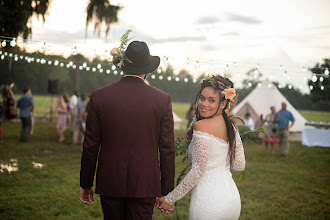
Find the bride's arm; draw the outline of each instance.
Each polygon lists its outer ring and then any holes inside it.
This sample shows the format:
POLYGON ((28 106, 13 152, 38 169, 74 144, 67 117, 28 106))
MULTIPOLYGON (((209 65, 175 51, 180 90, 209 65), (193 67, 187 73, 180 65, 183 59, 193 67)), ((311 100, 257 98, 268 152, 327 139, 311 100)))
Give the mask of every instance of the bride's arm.
POLYGON ((236 130, 236 135, 235 133, 236 139, 235 157, 235 158, 232 162, 231 166, 231 170, 236 171, 243 171, 245 168, 245 158, 243 145, 239 134, 238 130, 234 129, 236 130))
POLYGON ((175 202, 179 200, 195 186, 200 180, 202 176, 206 166, 207 162, 207 153, 209 142, 209 141, 208 137, 197 135, 193 135, 192 141, 191 142, 190 147, 192 147, 192 167, 188 174, 185 177, 177 187, 165 197, 165 201, 171 205, 175 203, 175 202))

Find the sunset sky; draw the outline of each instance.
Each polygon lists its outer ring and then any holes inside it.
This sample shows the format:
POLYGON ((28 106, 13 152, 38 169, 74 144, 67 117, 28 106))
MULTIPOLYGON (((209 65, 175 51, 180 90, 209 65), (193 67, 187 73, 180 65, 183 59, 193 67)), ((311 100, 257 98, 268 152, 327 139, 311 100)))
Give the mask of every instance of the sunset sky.
POLYGON ((28 44, 31 49, 39 49, 43 42, 50 42, 51 52, 69 55, 72 46, 77 46, 78 51, 92 57, 96 52, 100 55, 105 51, 119 45, 118 41, 121 35, 128 29, 133 29, 134 40, 147 41, 152 55, 167 56, 171 64, 177 69, 186 68, 196 77, 203 72, 216 73, 224 72, 227 65, 234 81, 239 83, 247 71, 259 64, 260 70, 266 77, 284 84, 292 82, 306 93, 307 89, 306 83, 303 78, 302 67, 311 67, 316 63, 330 56, 330 23, 330 0, 269 0, 265 1, 255 0, 228 1, 218 0, 206 0, 202 1, 188 0, 175 0, 160 1, 150 0, 130 1, 126 0, 111 1, 112 4, 117 4, 124 7, 119 13, 119 22, 113 26, 107 38, 104 37, 104 33, 99 37, 93 35, 93 26, 88 27, 88 38, 85 38, 85 28, 87 0, 53 0, 44 24, 41 19, 34 18, 32 41, 28 44), (290 76, 289 79, 282 76, 285 69, 290 76), (199 61, 199 68, 196 68, 196 61, 199 61), (212 59, 215 64, 210 64, 212 59), (283 70, 279 71, 282 64, 283 70), (186 63, 189 57, 190 62, 186 63))

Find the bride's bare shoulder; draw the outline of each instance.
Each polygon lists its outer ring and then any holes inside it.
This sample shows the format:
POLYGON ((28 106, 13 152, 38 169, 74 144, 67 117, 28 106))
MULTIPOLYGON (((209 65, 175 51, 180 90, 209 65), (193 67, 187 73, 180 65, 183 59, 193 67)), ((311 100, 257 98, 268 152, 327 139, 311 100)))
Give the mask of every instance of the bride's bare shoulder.
POLYGON ((211 124, 210 121, 211 120, 205 119, 201 120, 199 120, 199 121, 195 123, 193 129, 197 131, 206 132, 208 132, 211 124))

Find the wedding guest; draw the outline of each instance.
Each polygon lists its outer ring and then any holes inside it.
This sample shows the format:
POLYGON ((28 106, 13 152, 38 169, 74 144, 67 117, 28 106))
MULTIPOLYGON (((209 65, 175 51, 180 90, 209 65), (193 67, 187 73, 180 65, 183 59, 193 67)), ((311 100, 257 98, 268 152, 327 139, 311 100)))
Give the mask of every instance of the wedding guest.
POLYGON ((263 115, 262 113, 259 118, 255 124, 255 128, 259 128, 263 126, 265 122, 265 118, 264 120, 263 115))
POLYGON ((78 90, 75 90, 73 94, 70 98, 70 103, 69 108, 70 106, 69 117, 69 121, 70 131, 73 132, 74 130, 75 118, 74 114, 76 106, 78 102, 79 93, 78 90))
POLYGON ((270 141, 266 135, 264 135, 265 150, 270 153, 273 154, 275 153, 275 145, 278 144, 278 138, 276 134, 277 129, 276 128, 275 116, 276 110, 274 106, 271 106, 270 109, 271 109, 271 113, 267 114, 265 120, 264 120, 266 123, 266 131, 269 136, 270 136, 271 140, 270 141), (269 148, 268 144, 269 145, 270 143, 271 147, 269 148))
POLYGON ((190 125, 190 124, 192 121, 195 115, 195 110, 196 106, 195 103, 192 103, 190 106, 190 107, 186 114, 186 119, 188 120, 187 127, 187 129, 190 125))
MULTIPOLYGON (((81 129, 80 129, 82 121, 81 120, 81 115, 84 110, 85 110, 87 103, 84 95, 82 93, 81 97, 81 101, 78 102, 74 109, 74 118, 73 135, 73 144, 77 144, 78 142, 78 140, 82 140, 82 138, 81 129)), ((79 142, 80 144, 80 141, 79 142)))
POLYGON ((13 93, 9 85, 5 85, 2 91, 2 97, 3 103, 2 101, 1 117, 4 122, 5 119, 9 119, 12 118, 10 112, 10 105, 14 102, 13 97, 13 93))
MULTIPOLYGON (((63 98, 63 96, 59 96, 56 98, 57 104, 57 108, 56 106, 55 112, 57 112, 57 119, 56 128, 58 132, 59 136, 59 142, 61 143, 65 140, 64 133, 64 132, 67 128, 67 106, 63 98)), ((53 107, 52 104, 51 102, 51 107, 53 107)))
POLYGON ((18 100, 17 104, 17 108, 21 109, 20 110, 20 117, 22 125, 21 130, 21 134, 20 141, 25 142, 27 142, 28 136, 30 135, 31 131, 31 112, 33 115, 34 105, 33 99, 32 97, 32 93, 30 89, 28 88, 24 88, 23 91, 24 95, 18 100))
POLYGON ((289 152, 289 128, 290 128, 294 125, 295 119, 291 112, 287 110, 286 109, 287 106, 285 102, 282 102, 282 106, 281 110, 276 113, 275 116, 275 121, 278 122, 277 130, 277 134, 279 141, 279 156, 283 157, 287 157, 289 152), (290 120, 291 121, 291 125, 289 125, 290 120))
POLYGON ((245 115, 245 120, 244 118, 245 126, 249 128, 251 129, 249 130, 254 130, 255 128, 254 122, 252 118, 250 113, 248 111, 245 115))
POLYGON ((84 139, 85 130, 86 128, 86 122, 88 114, 89 106, 89 102, 87 102, 86 107, 82 112, 80 118, 81 124, 80 129, 82 133, 84 139))

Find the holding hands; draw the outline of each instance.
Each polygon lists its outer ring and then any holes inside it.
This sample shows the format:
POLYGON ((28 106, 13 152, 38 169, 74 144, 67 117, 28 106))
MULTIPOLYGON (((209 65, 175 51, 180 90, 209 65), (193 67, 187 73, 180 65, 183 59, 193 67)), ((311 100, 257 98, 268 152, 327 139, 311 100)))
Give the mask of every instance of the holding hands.
POLYGON ((165 197, 161 197, 156 200, 156 208, 160 210, 162 212, 168 214, 174 210, 175 208, 174 204, 172 205, 171 205, 165 201, 165 197))

